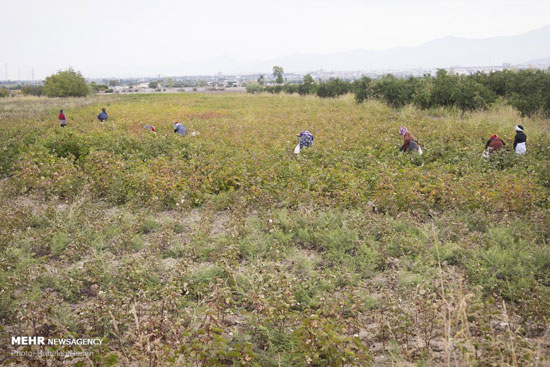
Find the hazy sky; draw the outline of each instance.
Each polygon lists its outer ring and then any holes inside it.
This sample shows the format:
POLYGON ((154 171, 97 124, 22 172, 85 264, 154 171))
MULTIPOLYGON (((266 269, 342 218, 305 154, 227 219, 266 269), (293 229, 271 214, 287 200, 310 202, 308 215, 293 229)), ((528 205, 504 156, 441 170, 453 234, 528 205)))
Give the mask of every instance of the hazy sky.
POLYGON ((252 0, 192 0, 0 0, 0 16, 2 27, 0 42, 1 79, 5 79, 5 67, 7 63, 8 79, 30 79, 33 68, 35 79, 42 78, 56 71, 70 66, 89 77, 177 75, 229 72, 227 65, 241 63, 249 65, 255 60, 266 60, 295 53, 327 53, 357 49, 379 50, 399 46, 413 46, 448 35, 475 38, 521 34, 550 23, 550 0, 282 0, 274 1, 252 0))

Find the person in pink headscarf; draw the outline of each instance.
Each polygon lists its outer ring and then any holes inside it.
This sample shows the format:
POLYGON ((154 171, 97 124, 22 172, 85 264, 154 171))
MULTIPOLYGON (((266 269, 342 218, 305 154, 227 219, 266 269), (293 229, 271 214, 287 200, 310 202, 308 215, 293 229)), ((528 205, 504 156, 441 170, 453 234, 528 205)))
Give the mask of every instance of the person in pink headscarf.
POLYGON ((421 151, 422 153, 420 146, 418 142, 414 137, 411 132, 408 131, 406 127, 401 127, 399 131, 400 135, 402 135, 404 142, 399 151, 406 152, 417 152, 422 155, 421 151))

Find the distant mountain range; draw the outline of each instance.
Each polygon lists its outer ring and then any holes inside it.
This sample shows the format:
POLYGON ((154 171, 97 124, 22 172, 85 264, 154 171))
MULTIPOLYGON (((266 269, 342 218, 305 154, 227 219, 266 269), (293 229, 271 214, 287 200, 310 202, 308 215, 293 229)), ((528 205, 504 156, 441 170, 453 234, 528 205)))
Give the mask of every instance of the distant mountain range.
POLYGON ((271 70, 273 65, 282 65, 286 72, 293 72, 302 73, 319 69, 340 71, 349 70, 357 70, 364 71, 388 69, 400 70, 418 68, 434 68, 439 67, 501 65, 505 63, 516 64, 550 64, 550 25, 520 35, 479 39, 449 37, 433 40, 417 47, 401 47, 380 51, 372 51, 360 49, 346 52, 323 54, 296 54, 247 65, 239 64, 238 69, 245 67, 250 71, 260 71, 271 70))
POLYGON ((548 58, 545 58, 533 60, 528 61, 522 64, 531 65, 543 65, 550 66, 550 57, 546 57, 548 58))

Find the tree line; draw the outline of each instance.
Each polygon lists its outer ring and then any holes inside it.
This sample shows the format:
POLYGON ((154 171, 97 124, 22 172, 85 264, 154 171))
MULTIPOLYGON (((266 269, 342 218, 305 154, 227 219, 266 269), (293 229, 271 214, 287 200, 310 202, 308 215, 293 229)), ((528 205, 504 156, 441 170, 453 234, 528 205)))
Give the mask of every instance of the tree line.
MULTIPOLYGON (((464 111, 485 109, 499 98, 503 99, 527 117, 539 112, 550 118, 550 71, 536 70, 508 70, 485 73, 480 72, 470 75, 457 75, 440 68, 435 76, 427 75, 420 77, 399 78, 389 74, 377 79, 366 77, 353 81, 347 81, 336 78, 325 81, 315 81, 311 75, 305 75, 301 84, 284 83, 283 68, 275 65, 272 72, 277 85, 264 86, 264 79, 261 75, 257 82, 247 85, 247 93, 297 93, 301 95, 316 95, 323 98, 332 98, 352 92, 358 104, 368 99, 379 99, 396 108, 411 104, 427 109, 434 107, 454 107, 464 111)), ((44 95, 52 97, 85 96, 92 92, 99 92, 109 87, 93 83, 88 86, 80 73, 71 69, 46 77, 43 86, 25 86, 21 93, 29 95, 44 95)), ((0 89, 0 97, 8 96, 8 89, 0 89)))
POLYGON ((485 109, 499 98, 503 99, 520 111, 522 115, 531 116, 539 111, 550 118, 550 72, 541 70, 508 70, 486 73, 480 72, 470 75, 457 75, 440 68, 435 76, 427 75, 420 77, 399 78, 389 74, 377 79, 366 77, 353 81, 345 81, 338 78, 316 82, 309 74, 305 76, 302 83, 265 86, 259 84, 248 84, 247 93, 258 93, 262 92, 275 93, 283 92, 304 95, 316 95, 323 98, 331 98, 353 92, 356 101, 360 103, 369 99, 377 99, 385 102, 390 106, 398 108, 409 104, 413 104, 424 109, 435 107, 455 107, 463 111, 485 109))
MULTIPOLYGON (((0 86, 0 98, 18 95, 26 95, 54 97, 84 97, 90 94, 97 93, 114 93, 113 87, 122 85, 121 80, 113 79, 106 81, 104 79, 105 84, 99 84, 93 81, 88 85, 81 73, 70 68, 69 69, 60 71, 47 77, 44 81, 42 85, 18 85, 9 89, 0 86)), ((154 81, 149 82, 148 87, 157 91, 165 90, 166 87, 172 88, 173 87, 180 88, 187 87, 208 86, 207 82, 201 79, 197 82, 187 81, 174 81, 172 77, 167 79, 154 81)), ((135 84, 128 84, 130 91, 135 84)))

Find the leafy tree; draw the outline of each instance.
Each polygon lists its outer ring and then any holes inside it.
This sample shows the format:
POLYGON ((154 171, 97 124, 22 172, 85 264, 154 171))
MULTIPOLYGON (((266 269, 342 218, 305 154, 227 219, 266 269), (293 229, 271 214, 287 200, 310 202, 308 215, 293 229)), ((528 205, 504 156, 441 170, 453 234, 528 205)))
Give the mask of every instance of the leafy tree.
POLYGON ((108 84, 110 87, 117 86, 119 86, 121 84, 119 80, 114 79, 110 79, 108 84))
POLYGON ((392 107, 401 107, 411 102, 414 89, 415 79, 411 78, 406 80, 397 78, 389 73, 382 78, 374 85, 373 92, 375 96, 385 101, 392 107))
POLYGON ((171 78, 168 78, 167 82, 167 86, 170 88, 173 88, 174 86, 174 82, 173 78, 169 77, 171 78))
POLYGON ((261 73, 257 80, 258 85, 263 86, 265 83, 264 75, 262 74, 261 73))
POLYGON ((310 74, 306 74, 303 79, 303 84, 308 85, 313 85, 315 82, 313 78, 310 74))
POLYGON ((0 88, 0 98, 8 97, 9 96, 9 92, 8 89, 4 88, 0 88))
POLYGON ((277 94, 281 92, 283 90, 283 86, 281 85, 277 85, 273 86, 268 86, 264 89, 268 92, 273 94, 277 94))
POLYGON ((429 109, 432 105, 432 92, 434 88, 434 79, 430 75, 426 75, 417 81, 415 88, 414 94, 412 98, 412 102, 419 107, 425 109, 429 109))
POLYGON ((21 90, 24 95, 28 95, 41 96, 43 93, 43 87, 39 85, 38 86, 34 86, 26 85, 28 86, 24 86, 21 90))
POLYGON ((505 97, 507 93, 507 85, 508 87, 510 77, 513 77, 513 72, 509 70, 504 71, 492 72, 488 74, 480 72, 475 73, 472 77, 478 83, 482 84, 490 89, 499 96, 505 97))
POLYGON ((485 86, 477 82, 471 78, 461 77, 458 80, 453 92, 454 105, 464 111, 469 110, 486 109, 488 105, 496 100, 496 94, 485 86))
POLYGON ((321 82, 317 87, 317 95, 322 98, 333 98, 347 93, 352 90, 350 82, 343 81, 338 78, 328 80, 327 82, 321 82))
POLYGON ((108 90, 109 88, 107 85, 103 84, 96 84, 95 82, 91 82, 90 85, 90 87, 94 93, 96 93, 108 90))
POLYGON ((90 91, 81 73, 70 68, 67 70, 61 71, 46 78, 44 83, 43 92, 49 97, 64 97, 71 96, 80 97, 87 96, 90 91))
POLYGON ((521 70, 518 72, 510 73, 507 82, 507 90, 506 94, 509 100, 511 105, 518 109, 522 115, 531 116, 540 111, 544 111, 547 116, 550 116, 550 86, 550 74, 544 72, 540 70, 521 70))
POLYGON ((303 80, 303 84, 301 84, 298 88, 298 93, 301 95, 311 94, 315 94, 316 90, 316 87, 315 82, 313 78, 310 74, 308 74, 304 76, 303 80))
POLYGON ((450 106, 454 105, 455 100, 453 99, 454 93, 454 89, 457 83, 457 77, 449 75, 445 69, 439 69, 436 74, 435 82, 434 87, 432 91, 431 98, 431 104, 437 106, 450 106))
POLYGON ((159 85, 158 82, 154 81, 153 81, 148 84, 149 88, 154 89, 156 89, 158 86, 159 85))
POLYGON ((372 83, 372 79, 368 77, 365 76, 360 79, 355 81, 354 84, 353 88, 355 93, 355 98, 356 102, 361 103, 365 100, 371 97, 372 97, 372 91, 371 87, 372 83))
POLYGON ((284 92, 289 94, 298 93, 299 89, 299 85, 295 84, 290 84, 288 83, 283 86, 283 90, 284 92))
POLYGON ((273 66, 273 75, 277 84, 282 84, 284 81, 283 74, 284 76, 284 71, 283 67, 279 66, 273 66))

